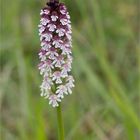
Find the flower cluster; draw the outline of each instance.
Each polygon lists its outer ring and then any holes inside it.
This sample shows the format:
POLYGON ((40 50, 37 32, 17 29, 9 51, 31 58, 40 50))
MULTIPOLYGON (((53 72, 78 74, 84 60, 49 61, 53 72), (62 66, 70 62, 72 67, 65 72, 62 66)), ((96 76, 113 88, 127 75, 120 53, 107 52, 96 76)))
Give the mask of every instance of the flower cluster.
POLYGON ((74 87, 74 80, 72 76, 70 74, 71 69, 72 57, 71 48, 72 46, 71 41, 72 43, 71 34, 71 26, 70 17, 66 7, 63 3, 60 3, 56 0, 50 0, 50 2, 48 2, 46 7, 42 9, 40 13, 41 17, 40 23, 38 27, 39 27, 39 33, 41 44, 41 48, 39 52, 40 63, 39 63, 38 67, 40 71, 40 74, 43 75, 43 81, 40 87, 41 91, 41 96, 43 96, 48 99, 49 99, 49 105, 50 103, 53 107, 57 107, 61 101, 62 98, 64 98, 64 95, 67 95, 72 93, 72 87, 74 87))

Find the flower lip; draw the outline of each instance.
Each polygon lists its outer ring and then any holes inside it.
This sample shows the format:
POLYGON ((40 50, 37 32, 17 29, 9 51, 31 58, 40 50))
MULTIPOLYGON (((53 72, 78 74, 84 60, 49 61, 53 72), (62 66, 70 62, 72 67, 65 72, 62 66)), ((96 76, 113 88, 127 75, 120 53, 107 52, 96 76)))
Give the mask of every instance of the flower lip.
POLYGON ((53 11, 51 16, 51 20, 55 22, 56 20, 57 22, 58 17, 59 19, 57 12, 55 11, 53 11))

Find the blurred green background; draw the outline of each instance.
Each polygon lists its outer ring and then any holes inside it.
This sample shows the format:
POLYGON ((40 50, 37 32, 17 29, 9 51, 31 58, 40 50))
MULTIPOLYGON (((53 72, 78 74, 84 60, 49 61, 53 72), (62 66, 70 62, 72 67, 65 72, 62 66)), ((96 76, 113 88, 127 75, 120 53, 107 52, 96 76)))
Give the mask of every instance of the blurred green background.
MULTIPOLYGON (((140 140, 140 49, 138 35, 139 34, 138 13, 139 4, 138 0, 66 0, 64 1, 68 8, 71 16, 73 31, 73 67, 72 72, 75 78, 75 87, 71 96, 68 96, 62 101, 66 140, 140 140)), ((40 9, 45 5, 46 1, 44 0, 16 0, 12 1, 6 0, 1 0, 1 32, 0 37, 1 41, 0 48, 1 61, 0 80, 0 106, 1 110, 0 115, 0 122, 1 140, 57 140, 57 126, 56 109, 55 109, 48 105, 48 101, 40 97, 40 91, 39 87, 42 78, 39 73, 37 66, 39 62, 38 56, 38 52, 40 48, 40 43, 38 33, 38 26, 40 18, 40 9)))

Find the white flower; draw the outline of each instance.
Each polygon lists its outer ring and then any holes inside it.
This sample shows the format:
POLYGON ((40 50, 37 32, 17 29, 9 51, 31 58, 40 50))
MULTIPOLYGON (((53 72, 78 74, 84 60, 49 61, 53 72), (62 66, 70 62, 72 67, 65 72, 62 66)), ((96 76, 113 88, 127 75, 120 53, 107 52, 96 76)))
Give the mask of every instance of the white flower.
POLYGON ((41 21, 41 24, 45 26, 46 24, 47 26, 47 22, 48 24, 50 20, 46 18, 43 18, 39 21, 41 21))
POLYGON ((71 24, 67 24, 67 26, 70 31, 70 33, 72 33, 71 28, 72 30, 71 24))
POLYGON ((69 94, 72 94, 72 88, 70 84, 68 82, 66 85, 67 90, 69 94))
MULTIPOLYGON (((68 12, 67 13, 66 15, 67 19, 70 19, 70 16, 68 12)), ((70 23, 70 20, 69 21, 70 23)))
POLYGON ((64 71, 62 70, 61 74, 63 78, 66 78, 68 75, 68 71, 64 71))
POLYGON ((64 58, 62 55, 58 55, 60 56, 55 57, 53 63, 54 65, 55 63, 55 67, 61 67, 63 63, 64 64, 65 63, 64 58))
POLYGON ((58 8, 60 8, 60 13, 64 15, 66 15, 67 11, 66 7, 62 5, 58 8))
POLYGON ((52 24, 48 24, 47 27, 49 27, 49 31, 53 32, 54 30, 55 32, 56 26, 57 25, 52 24))
POLYGON ((43 35, 45 37, 45 41, 51 41, 52 37, 52 34, 51 33, 47 33, 43 35))
POLYGON ((71 83, 75 82, 74 81, 74 80, 73 76, 69 75, 67 78, 67 81, 71 83))
POLYGON ((56 47, 54 48, 60 48, 60 47, 63 42, 58 36, 54 36, 52 44, 56 47))
POLYGON ((71 34, 67 33, 66 34, 67 37, 70 41, 72 39, 71 34))
POLYGON ((67 63, 69 63, 71 65, 73 59, 71 55, 67 55, 67 63))
POLYGON ((46 62, 46 70, 51 72, 51 71, 54 67, 52 62, 53 61, 48 59, 46 62))
POLYGON ((43 50, 48 51, 49 48, 51 48, 51 43, 46 41, 42 41, 41 44, 43 50))
POLYGON ((57 21, 58 17, 59 16, 53 15, 51 17, 52 21, 57 21))
POLYGON ((57 12, 54 11, 50 14, 53 14, 51 16, 51 20, 55 22, 56 20, 57 22, 58 16, 57 12))
POLYGON ((67 46, 63 44, 64 45, 61 45, 62 54, 66 55, 67 53, 67 55, 71 54, 71 50, 69 46, 68 48, 67 46))
POLYGON ((60 9, 61 14, 65 15, 66 14, 66 10, 62 9, 61 11, 60 9))
POLYGON ((41 25, 39 25, 39 35, 41 35, 41 34, 45 29, 45 27, 41 25))
POLYGON ((67 19, 63 18, 61 20, 60 18, 60 22, 63 24, 61 25, 67 25, 68 21, 67 19))
POLYGON ((61 100, 57 95, 53 94, 54 95, 50 95, 49 100, 50 100, 49 103, 50 104, 54 107, 56 107, 60 104, 57 103, 62 101, 61 100))
POLYGON ((50 12, 48 9, 45 9, 44 12, 47 16, 50 12))
POLYGON ((44 13, 45 12, 41 9, 40 15, 43 15, 44 13))
POLYGON ((58 86, 56 93, 58 94, 58 97, 63 98, 64 98, 64 94, 68 95, 66 94, 68 94, 67 91, 67 87, 65 85, 62 85, 58 86))
POLYGON ((39 71, 40 69, 40 73, 41 75, 45 72, 46 62, 45 61, 41 61, 41 62, 38 66, 39 71))
POLYGON ((60 40, 56 35, 53 40, 52 44, 55 45, 55 48, 60 48, 61 44, 62 44, 62 40, 60 40))
POLYGON ((72 94, 72 89, 74 86, 74 80, 72 76, 68 76, 66 81, 68 82, 66 85, 68 93, 71 94, 72 94))
POLYGON ((48 98, 50 94, 49 91, 50 90, 45 89, 40 86, 41 93, 40 96, 47 98, 48 98))
POLYGON ((52 48, 49 48, 47 53, 45 54, 48 55, 49 55, 49 59, 54 59, 56 55, 57 57, 58 55, 58 53, 57 53, 55 48, 51 47, 52 48))
POLYGON ((52 76, 52 78, 53 82, 54 80, 56 84, 61 84, 62 83, 61 76, 61 72, 59 71, 55 71, 52 76), (56 80, 57 81, 55 81, 55 80, 56 80))
POLYGON ((46 58, 46 51, 42 49, 41 50, 39 53, 39 58, 42 60, 40 61, 44 61, 46 58))
POLYGON ((64 78, 68 76, 68 72, 72 71, 71 70, 71 64, 67 63, 63 65, 61 75, 62 73, 62 77, 64 77, 64 78))
POLYGON ((72 53, 70 48, 69 47, 65 47, 65 48, 62 53, 67 54, 68 55, 72 53))
POLYGON ((47 9, 43 10, 41 9, 40 15, 46 14, 47 15, 51 12, 47 9))
POLYGON ((73 76, 68 76, 66 81, 69 83, 66 84, 67 86, 69 92, 69 88, 75 87, 74 86, 74 80, 73 76))
POLYGON ((43 89, 51 89, 51 85, 53 85, 53 83, 51 79, 49 77, 45 76, 41 86, 39 86, 43 89))
POLYGON ((60 37, 64 36, 65 30, 61 28, 59 29, 58 30, 57 28, 56 33, 58 33, 59 37, 60 37))

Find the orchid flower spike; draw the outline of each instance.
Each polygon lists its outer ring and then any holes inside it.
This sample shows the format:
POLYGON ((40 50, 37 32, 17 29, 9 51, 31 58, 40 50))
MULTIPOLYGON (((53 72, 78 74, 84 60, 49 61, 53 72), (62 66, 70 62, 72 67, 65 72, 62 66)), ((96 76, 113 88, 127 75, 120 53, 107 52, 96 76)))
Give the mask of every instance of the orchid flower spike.
POLYGON ((60 106, 59 105, 59 104, 64 96, 72 93, 72 89, 74 86, 74 80, 72 76, 70 75, 71 69, 72 60, 72 56, 71 47, 72 49, 71 26, 70 17, 66 7, 63 3, 59 3, 59 1, 57 0, 49 0, 51 1, 47 3, 47 6, 42 9, 40 13, 41 17, 40 23, 38 27, 39 27, 39 33, 41 45, 41 48, 39 52, 39 56, 40 62, 38 66, 40 73, 43 77, 43 81, 40 87, 41 91, 41 95, 49 100, 49 104, 50 104, 54 107, 60 106))

